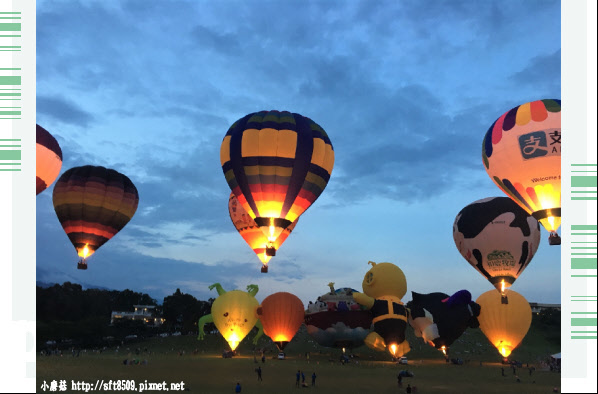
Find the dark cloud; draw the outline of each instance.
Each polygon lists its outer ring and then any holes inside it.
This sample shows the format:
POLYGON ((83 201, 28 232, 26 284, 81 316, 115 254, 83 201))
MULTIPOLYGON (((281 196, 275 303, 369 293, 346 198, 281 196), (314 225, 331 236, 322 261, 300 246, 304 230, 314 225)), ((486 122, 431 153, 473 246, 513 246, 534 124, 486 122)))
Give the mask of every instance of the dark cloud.
MULTIPOLYGON (((546 93, 558 91, 560 87, 561 67, 561 50, 559 50, 547 55, 537 56, 530 59, 529 64, 524 68, 511 76, 512 81, 520 86, 531 88, 535 91, 545 91, 546 93)), ((561 97, 546 97, 542 96, 542 98, 559 98, 561 97)))
POLYGON ((87 126, 94 120, 92 115, 88 112, 80 108, 77 104, 70 100, 64 98, 53 96, 42 96, 38 95, 37 98, 36 109, 38 114, 42 114, 61 122, 83 126, 87 126))

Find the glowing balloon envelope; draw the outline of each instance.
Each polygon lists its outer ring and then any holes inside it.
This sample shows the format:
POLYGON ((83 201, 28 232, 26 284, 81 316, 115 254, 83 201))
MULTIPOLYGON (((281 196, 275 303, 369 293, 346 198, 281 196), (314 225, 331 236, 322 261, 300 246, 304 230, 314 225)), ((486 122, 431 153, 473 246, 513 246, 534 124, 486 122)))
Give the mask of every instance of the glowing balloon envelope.
POLYGON ((233 290, 218 296, 212 305, 211 314, 216 327, 228 343, 232 350, 234 351, 238 345, 252 329, 255 325, 258 319, 256 312, 259 304, 255 297, 244 291, 238 290, 233 290))
POLYGON ((540 228, 537 220, 528 214, 509 198, 505 197, 492 197, 476 201, 462 209, 457 216, 453 225, 453 238, 458 250, 471 266, 484 276, 502 295, 510 287, 528 265, 536 252, 540 242, 540 228))
POLYGON ((258 309, 258 315, 262 323, 264 333, 272 339, 277 345, 280 351, 290 342, 304 321, 304 306, 300 299, 296 296, 287 292, 277 292, 265 298, 258 309))
POLYGON ((139 200, 137 189, 128 177, 114 170, 90 165, 68 169, 58 180, 53 190, 53 205, 58 218, 65 232, 82 260, 78 264, 78 269, 87 269, 85 260, 123 228, 130 220, 136 211, 139 200))
POLYGON ((532 313, 531 308, 528 302, 522 295, 511 290, 508 294, 508 303, 505 304, 500 294, 492 290, 481 294, 475 302, 480 305, 481 309, 478 319, 482 331, 503 357, 508 357, 511 353, 520 343, 527 333, 531 325, 532 317, 532 313))
MULTIPOLYGON (((231 189, 245 210, 255 221, 269 241, 273 243, 283 230, 293 223, 320 195, 328 183, 334 163, 334 151, 328 135, 321 127, 310 119, 296 113, 273 111, 263 111, 249 114, 235 122, 228 130, 221 145, 220 158, 224 175, 231 189)), ((266 251, 272 256, 276 253, 272 246, 266 251)))
POLYGON ((487 132, 483 142, 482 157, 487 173, 497 186, 526 211, 534 216, 551 233, 550 244, 561 244, 557 232, 561 222, 561 100, 540 100, 526 103, 512 109, 497 119, 487 132))
POLYGON ((59 174, 62 164, 62 151, 56 139, 46 130, 42 127, 36 124, 36 195, 38 195, 52 184, 56 179, 59 174))
MULTIPOLYGON (((262 263, 262 272, 267 272, 267 265, 271 257, 266 252, 267 245, 269 241, 255 222, 238 201, 235 195, 232 192, 229 197, 229 215, 235 227, 244 240, 253 250, 262 263)), ((273 247, 278 250, 292 232, 299 219, 297 218, 292 224, 285 228, 273 243, 273 247)))

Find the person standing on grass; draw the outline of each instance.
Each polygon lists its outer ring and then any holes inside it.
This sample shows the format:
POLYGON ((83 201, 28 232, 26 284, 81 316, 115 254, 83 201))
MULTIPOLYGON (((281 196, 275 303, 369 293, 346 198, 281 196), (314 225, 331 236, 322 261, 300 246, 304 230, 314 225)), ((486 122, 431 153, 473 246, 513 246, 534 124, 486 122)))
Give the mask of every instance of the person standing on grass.
POLYGON ((296 387, 300 387, 300 380, 301 372, 299 369, 296 374, 296 387))
POLYGON ((235 388, 235 393, 241 393, 241 386, 239 382, 238 382, 235 388))
POLYGON ((402 387, 402 375, 399 373, 397 377, 398 379, 398 386, 401 387, 402 387))
POLYGON ((262 373, 261 366, 258 366, 258 368, 256 370, 258 378, 258 381, 262 381, 262 373))
POLYGON ((301 371, 301 376, 302 386, 306 386, 305 381, 305 375, 303 371, 301 371))
POLYGON ((311 385, 314 386, 315 386, 316 378, 316 374, 314 371, 312 374, 312 378, 311 376, 312 380, 311 385))
POLYGON ((412 389, 410 385, 409 383, 406 389, 406 393, 408 394, 412 393, 412 389))

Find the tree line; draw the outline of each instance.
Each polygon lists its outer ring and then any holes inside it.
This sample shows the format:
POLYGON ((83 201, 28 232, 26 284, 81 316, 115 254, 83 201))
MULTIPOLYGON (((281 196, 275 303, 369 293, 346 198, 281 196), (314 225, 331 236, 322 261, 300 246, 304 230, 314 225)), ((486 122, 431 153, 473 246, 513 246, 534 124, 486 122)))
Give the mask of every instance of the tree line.
POLYGON ((41 349, 56 347, 73 347, 106 346, 122 341, 128 336, 135 335, 139 338, 154 336, 164 332, 196 332, 199 317, 210 313, 213 297, 206 301, 198 300, 190 294, 182 293, 179 288, 171 295, 164 298, 161 306, 156 300, 147 294, 126 289, 122 291, 97 289, 83 289, 81 285, 69 282, 48 287, 36 286, 36 323, 37 347, 41 349), (134 305, 148 305, 155 306, 155 314, 166 320, 162 325, 155 327, 140 321, 120 319, 111 324, 111 311, 134 311, 134 305))

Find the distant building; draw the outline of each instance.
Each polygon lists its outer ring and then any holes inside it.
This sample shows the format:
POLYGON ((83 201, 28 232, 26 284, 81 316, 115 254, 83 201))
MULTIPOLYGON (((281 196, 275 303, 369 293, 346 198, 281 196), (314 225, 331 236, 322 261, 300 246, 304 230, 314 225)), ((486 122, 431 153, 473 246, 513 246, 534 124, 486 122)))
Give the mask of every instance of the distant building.
POLYGON ((555 310, 560 312, 561 310, 561 305, 559 304, 555 304, 537 303, 531 302, 529 303, 533 313, 537 314, 544 310, 548 310, 550 309, 555 310))
POLYGON ((155 326, 159 326, 164 323, 165 319, 160 316, 158 317, 155 309, 156 307, 152 305, 134 305, 134 311, 112 311, 111 316, 111 320, 110 324, 114 324, 114 322, 123 319, 134 320, 138 320, 142 321, 148 325, 155 326))

